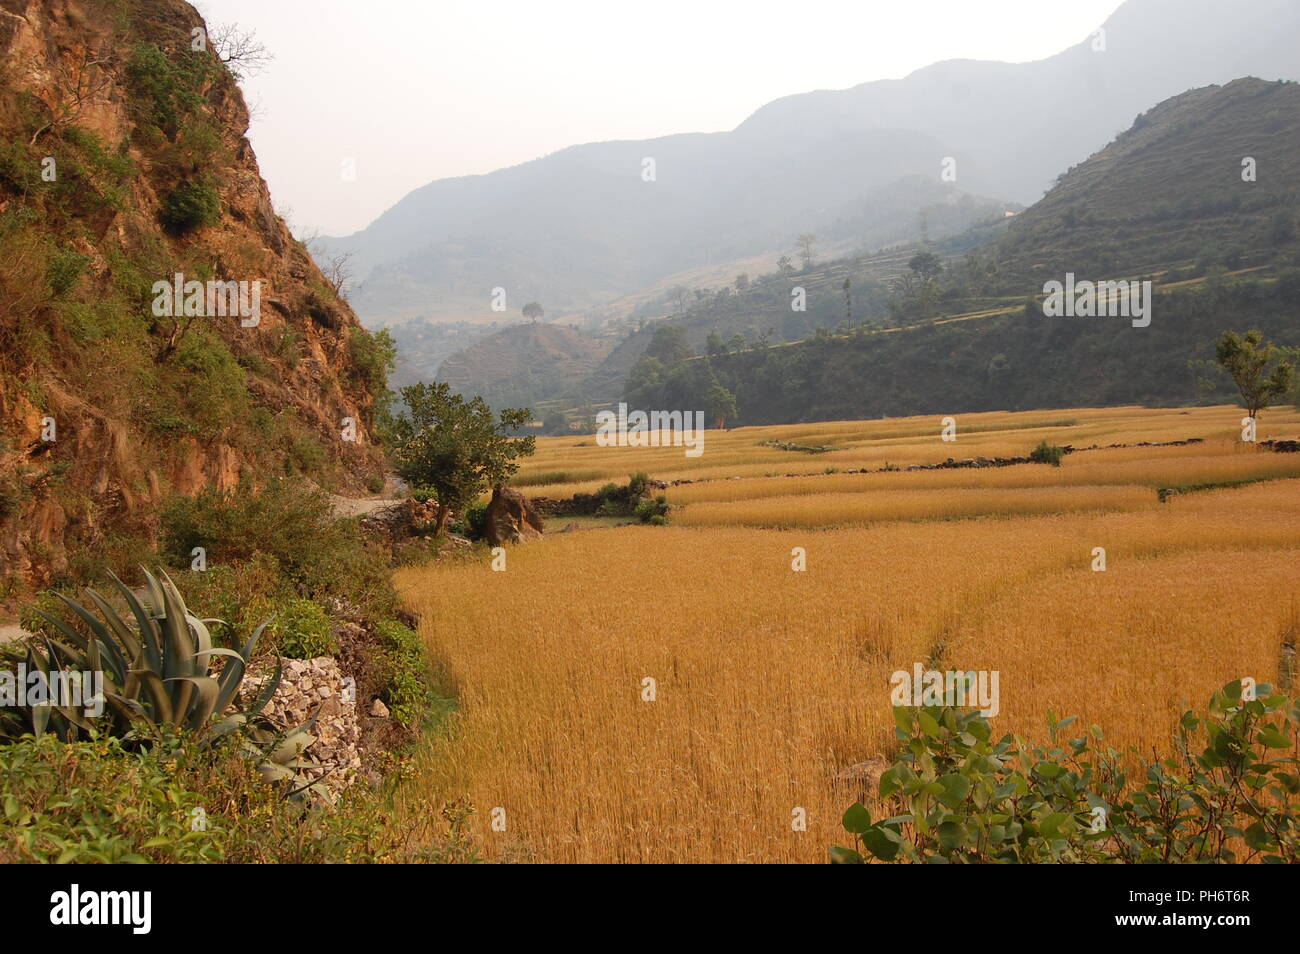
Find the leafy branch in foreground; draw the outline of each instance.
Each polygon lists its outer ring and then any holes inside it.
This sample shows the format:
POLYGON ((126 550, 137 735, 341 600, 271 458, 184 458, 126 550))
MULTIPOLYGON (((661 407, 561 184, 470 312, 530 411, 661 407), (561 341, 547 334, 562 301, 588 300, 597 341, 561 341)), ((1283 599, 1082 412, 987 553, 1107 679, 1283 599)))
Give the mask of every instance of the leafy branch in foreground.
POLYGON ((1205 716, 1184 712, 1175 735, 1175 757, 1147 764, 1139 777, 1129 777, 1123 757, 1113 749, 1093 750, 1103 736, 1098 726, 1060 745, 1057 736, 1076 720, 1049 718, 1051 745, 1045 748, 1008 734, 993 742, 989 721, 977 712, 950 707, 895 707, 896 734, 904 747, 900 758, 880 779, 880 793, 892 814, 875 822, 861 802, 845 811, 843 825, 855 838, 855 848, 831 847, 832 863, 894 862, 911 863, 1294 863, 1300 860, 1300 749, 1297 745, 1300 706, 1265 684, 1258 687, 1258 698, 1245 699, 1239 680, 1214 693, 1205 716))

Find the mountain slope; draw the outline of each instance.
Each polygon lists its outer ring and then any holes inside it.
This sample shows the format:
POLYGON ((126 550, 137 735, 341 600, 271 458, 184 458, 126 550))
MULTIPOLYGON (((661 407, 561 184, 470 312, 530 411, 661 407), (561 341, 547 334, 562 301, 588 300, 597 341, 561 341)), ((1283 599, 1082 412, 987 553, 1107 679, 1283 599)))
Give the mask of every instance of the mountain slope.
MULTIPOLYGON (((848 208, 914 174, 937 181, 943 157, 956 158, 957 188, 1025 203, 1036 199, 1060 171, 1085 158, 1152 104, 1189 89, 1242 76, 1300 79, 1300 6, 1287 0, 1131 0, 1106 22, 1104 50, 1096 50, 1091 38, 1053 57, 1023 65, 959 60, 935 64, 904 78, 788 97, 763 107, 733 132, 582 145, 490 175, 440 180, 411 193, 362 232, 330 243, 333 249, 353 251, 361 280, 352 301, 367 322, 388 323, 423 314, 436 318, 489 320, 492 288, 505 288, 512 303, 540 299, 552 316, 573 314, 689 267, 789 249, 795 234, 830 229, 848 208), (656 180, 642 181, 642 160, 655 159, 656 180)), ((876 222, 862 221, 850 233, 867 248, 876 222)))
MULTIPOLYGON (((846 316, 842 282, 851 279, 859 316, 872 304, 879 305, 878 283, 905 268, 906 256, 887 252, 794 272, 808 295, 806 312, 794 313, 790 309, 789 284, 775 267, 775 257, 757 263, 763 271, 743 271, 745 288, 733 289, 738 275, 704 278, 697 272, 676 273, 634 298, 618 300, 601 311, 611 316, 605 324, 594 320, 583 333, 589 353, 598 353, 601 359, 597 368, 584 361, 516 368, 511 374, 528 378, 526 386, 516 387, 490 373, 492 364, 509 362, 524 340, 509 330, 479 339, 472 349, 447 359, 448 374, 432 363, 437 353, 426 349, 404 354, 403 374, 424 368, 424 377, 447 380, 466 393, 481 394, 497 407, 506 387, 520 406, 561 397, 571 404, 603 403, 617 398, 624 378, 639 357, 657 327, 665 323, 683 326, 690 343, 701 351, 711 332, 730 340, 739 333, 751 341, 763 335, 777 342, 796 341, 819 328, 836 327, 846 316), (688 289, 684 311, 676 298, 682 288, 688 289), (672 318, 650 318, 671 312, 672 318)), ((915 233, 919 216, 940 235, 990 221, 1002 228, 1006 204, 976 198, 942 183, 912 177, 845 208, 824 234, 829 241, 851 233, 869 218, 877 242, 893 242, 915 233)), ((408 340, 407 327, 430 327, 423 321, 396 326, 399 344, 408 340)))
POLYGON ((0 0, 0 474, 0 578, 48 584, 76 561, 92 561, 150 539, 165 497, 295 471, 342 489, 383 471, 369 429, 383 357, 276 214, 247 139, 248 112, 234 77, 213 52, 191 50, 192 38, 205 27, 195 9, 179 0, 0 0), (245 313, 221 315, 203 290, 183 303, 202 314, 168 314, 155 283, 171 284, 179 272, 185 282, 243 282, 245 313))
POLYGON ((1128 271, 1142 271, 1175 261, 1196 259, 1203 253, 1241 256, 1274 246, 1278 216, 1300 203, 1300 85, 1241 79, 1225 85, 1193 90, 1168 100, 1143 113, 1127 133, 1068 174, 1044 199, 1016 218, 995 251, 1004 276, 1039 282, 1067 271, 1112 270, 1121 263, 1128 271), (1254 181, 1243 180, 1243 160, 1254 160, 1254 181))
MULTIPOLYGON (((1300 85, 1245 79, 1176 96, 1152 109, 1116 141, 1070 171, 1045 198, 1018 217, 1006 235, 949 266, 936 280, 940 315, 912 326, 883 329, 863 325, 846 334, 821 336, 791 345, 681 361, 657 374, 633 374, 625 396, 635 407, 703 409, 715 384, 734 392, 743 424, 991 410, 1197 401, 1206 369, 1188 365, 1214 358, 1214 341, 1225 330, 1261 329, 1269 339, 1294 348, 1300 341, 1300 85), (1151 325, 1134 328, 1128 318, 1047 318, 1038 302, 1046 279, 1064 281, 1067 271, 1092 281, 1154 275, 1151 325), (1242 181, 1242 155, 1258 158, 1259 181, 1242 181), (972 274, 994 283, 993 289, 972 287, 972 274), (1208 244, 1191 264, 1184 253, 1208 244)), ((1214 398, 1232 400, 1232 387, 1222 378, 1210 382, 1214 398)))

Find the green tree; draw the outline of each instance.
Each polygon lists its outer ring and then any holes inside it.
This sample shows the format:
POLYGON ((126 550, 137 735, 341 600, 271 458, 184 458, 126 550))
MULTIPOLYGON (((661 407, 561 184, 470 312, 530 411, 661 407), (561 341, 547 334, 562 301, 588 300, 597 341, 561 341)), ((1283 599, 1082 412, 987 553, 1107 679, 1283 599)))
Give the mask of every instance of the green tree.
POLYGON ((911 271, 920 277, 923 281, 928 282, 937 277, 943 270, 942 262, 935 253, 926 250, 917 253, 909 261, 908 266, 911 271))
POLYGON ((435 534, 442 534, 450 509, 463 510, 481 493, 503 483, 518 470, 517 459, 534 453, 536 440, 531 436, 518 438, 509 435, 529 423, 533 417, 529 409, 505 409, 495 419, 489 406, 480 396, 467 401, 444 383, 420 383, 400 389, 407 411, 397 417, 393 426, 394 448, 392 455, 396 472, 414 488, 434 491, 438 504, 435 534))
POLYGON ((544 310, 540 304, 534 301, 530 301, 523 306, 522 311, 523 316, 530 321, 540 321, 544 314, 544 310))
POLYGON ((543 429, 546 434, 553 435, 563 435, 569 433, 568 421, 567 416, 563 411, 557 408, 552 408, 543 416, 543 429))
POLYGON ((727 421, 735 419, 738 415, 737 407, 734 395, 729 391, 720 385, 714 385, 710 390, 708 396, 708 411, 716 429, 724 429, 727 421))
POLYGON ((658 359, 666 369, 692 355, 685 329, 677 325, 662 325, 655 330, 650 342, 643 353, 643 357, 652 357, 658 359))
POLYGON ((359 327, 350 328, 348 340, 349 352, 356 372, 364 382, 369 393, 377 397, 387 389, 388 376, 396 365, 397 345, 390 331, 386 328, 371 332, 359 327))
POLYGON ((1269 224, 1269 239, 1275 245, 1281 245, 1292 241, 1295 236, 1295 224, 1291 215, 1286 210, 1280 209, 1271 217, 1269 224))
POLYGON ((662 385, 665 371, 664 364, 658 359, 648 354, 644 354, 628 374, 624 388, 627 398, 634 403, 644 405, 657 403, 655 397, 662 385))
POLYGON ((1264 342, 1262 332, 1252 330, 1243 334, 1225 331, 1216 345, 1216 360, 1231 377, 1241 396, 1241 403, 1251 418, 1258 419, 1258 413, 1291 390, 1294 371, 1293 365, 1282 357, 1275 345, 1264 342))

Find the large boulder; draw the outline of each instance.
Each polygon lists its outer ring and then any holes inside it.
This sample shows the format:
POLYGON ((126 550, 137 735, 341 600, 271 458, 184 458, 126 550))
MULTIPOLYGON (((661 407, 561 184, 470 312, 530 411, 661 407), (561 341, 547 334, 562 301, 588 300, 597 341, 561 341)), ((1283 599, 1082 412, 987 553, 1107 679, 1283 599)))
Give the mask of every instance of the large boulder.
POLYGON ((494 547, 507 543, 517 543, 542 537, 544 520, 528 498, 517 490, 499 485, 493 491, 493 495, 486 512, 485 525, 485 535, 490 545, 494 547))

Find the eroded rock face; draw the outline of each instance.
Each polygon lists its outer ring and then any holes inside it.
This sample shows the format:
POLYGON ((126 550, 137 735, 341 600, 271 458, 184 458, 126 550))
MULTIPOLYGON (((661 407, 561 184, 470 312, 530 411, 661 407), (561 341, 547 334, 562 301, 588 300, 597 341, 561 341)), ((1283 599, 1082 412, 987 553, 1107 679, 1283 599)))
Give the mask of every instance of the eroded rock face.
POLYGON ((485 536, 492 547, 508 543, 517 543, 540 538, 543 533, 543 521, 541 515, 525 495, 514 489, 497 485, 488 507, 485 522, 485 536))
MULTIPOLYGON (((361 735, 357 707, 357 686, 345 676, 334 658, 326 656, 308 660, 281 658, 282 672, 280 686, 262 713, 277 729, 286 730, 300 726, 319 710, 319 714, 313 730, 316 740, 305 752, 305 757, 317 765, 302 770, 303 782, 319 780, 331 797, 340 793, 355 781, 362 764, 359 744, 361 735)), ((240 692, 246 701, 255 697, 269 675, 247 677, 240 692)))
MULTIPOLYGON (((360 489, 379 464, 368 429, 373 402, 349 346, 361 326, 345 302, 330 294, 323 274, 278 216, 247 139, 248 111, 234 78, 217 63, 197 93, 197 114, 220 142, 216 157, 202 169, 220 201, 220 219, 181 237, 164 230, 159 216, 164 197, 193 171, 168 159, 176 144, 143 120, 148 104, 129 78, 136 40, 145 40, 172 58, 190 54, 193 34, 205 26, 197 10, 182 0, 0 0, 0 140, 27 149, 26 161, 33 165, 48 155, 68 168, 71 126, 51 127, 54 118, 71 115, 82 134, 96 136, 104 154, 130 159, 131 169, 114 182, 114 202, 91 201, 100 187, 88 180, 75 187, 85 209, 67 225, 52 217, 40 218, 30 234, 84 256, 84 270, 65 297, 95 307, 117 286, 123 261, 142 269, 145 281, 169 279, 197 259, 212 267, 212 279, 260 283, 263 304, 258 325, 244 328, 236 318, 203 318, 202 327, 243 367, 249 405, 265 418, 293 422, 297 440, 314 442, 339 488, 360 489), (69 82, 77 78, 89 90, 73 110, 69 82)), ((125 385, 114 393, 104 352, 87 347, 59 347, 40 365, 9 367, 0 377, 0 505, 0 553, 0 576, 13 575, 30 586, 43 586, 66 565, 67 551, 94 547, 109 533, 149 526, 156 505, 170 493, 232 488, 242 478, 274 472, 282 450, 250 427, 252 412, 217 436, 194 427, 190 412, 174 406, 155 406, 125 385), (56 423, 57 439, 45 433, 56 423)), ((42 274, 21 269, 11 246, 0 250, 0 312, 36 287, 42 295, 22 299, 34 325, 47 323, 42 274)), ((0 180, 0 214, 30 200, 0 180)), ((162 353, 163 333, 152 333, 129 344, 162 353)))

